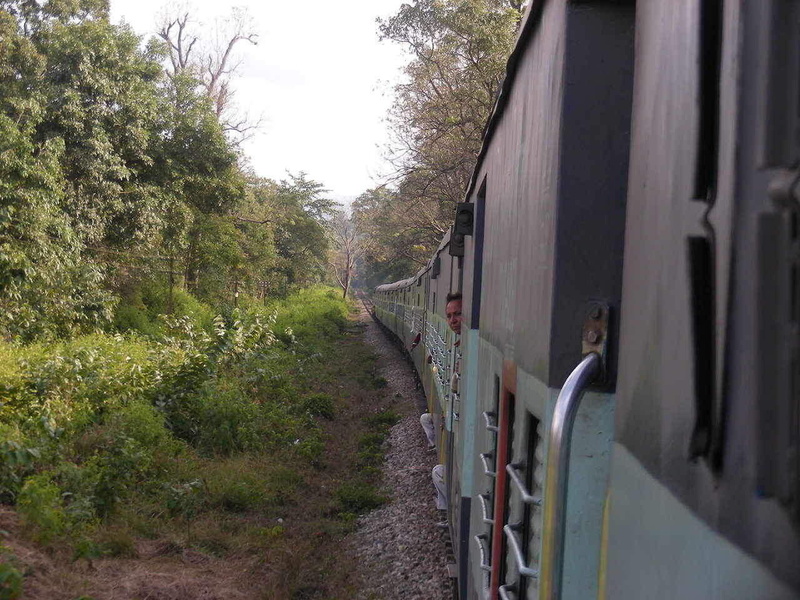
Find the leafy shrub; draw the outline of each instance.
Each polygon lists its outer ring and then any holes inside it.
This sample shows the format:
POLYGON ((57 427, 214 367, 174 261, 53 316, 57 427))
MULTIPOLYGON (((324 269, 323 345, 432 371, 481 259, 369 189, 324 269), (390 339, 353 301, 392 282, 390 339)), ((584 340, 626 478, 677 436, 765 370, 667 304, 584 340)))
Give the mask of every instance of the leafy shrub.
POLYGON ((376 491, 374 487, 366 483, 360 482, 342 484, 336 491, 336 496, 341 508, 343 512, 348 513, 360 514, 378 508, 387 502, 387 498, 376 491))
POLYGON ((15 567, 5 562, 0 562, 0 600, 15 600, 21 596, 23 587, 23 576, 15 567))
POLYGON ((365 422, 380 430, 387 430, 397 423, 401 419, 400 415, 391 410, 387 410, 375 414, 365 418, 365 422))
POLYGON ((40 474, 32 477, 27 480, 18 497, 17 508, 23 518, 25 524, 34 530, 36 539, 42 543, 46 543, 61 536, 66 532, 69 525, 68 519, 61 505, 61 490, 52 482, 47 474, 40 474))
MULTIPOLYGON (((301 477, 291 469, 254 478, 238 475, 234 468, 226 478, 206 474, 199 480, 195 450, 205 455, 236 457, 242 453, 284 449, 315 464, 324 453, 324 443, 316 417, 331 419, 335 413, 335 401, 330 395, 307 392, 322 356, 347 319, 347 306, 335 295, 321 288, 302 292, 266 308, 255 305, 212 319, 201 304, 184 303, 184 314, 160 319, 158 336, 92 334, 62 342, 16 346, 0 342, 0 440, 0 494, 8 501, 17 500, 20 512, 39 540, 45 541, 87 530, 114 513, 135 492, 150 495, 154 510, 182 517, 189 526, 197 513, 211 506, 242 512, 267 502, 284 503, 292 496, 301 477), (277 344, 272 332, 279 321, 289 344, 277 344), (177 473, 175 465, 188 459, 195 471, 177 473), (196 325, 205 319, 211 323, 207 330, 196 325)), ((129 315, 148 317, 136 326, 142 332, 153 323, 143 291, 140 305, 128 300, 129 315)))
POLYGON ((35 448, 24 447, 18 442, 6 439, 0 442, 0 502, 11 503, 15 499, 23 483, 25 476, 31 473, 34 461, 40 457, 40 451, 35 448))
POLYGON ((335 411, 334 400, 330 395, 322 393, 315 393, 304 397, 301 404, 302 410, 313 416, 318 416, 331 421, 334 417, 335 411))
POLYGON ((384 433, 369 433, 361 436, 358 443, 359 449, 358 455, 359 459, 359 464, 363 466, 375 466, 380 465, 383 461, 384 453, 383 444, 386 437, 384 433))
POLYGON ((295 447, 296 452, 302 457, 308 459, 314 466, 319 466, 318 460, 322 455, 325 449, 325 445, 318 431, 309 427, 302 439, 298 438, 298 441, 295 447))
MULTIPOLYGON (((323 287, 316 287, 300 291, 286 299, 271 305, 272 309, 276 311, 277 317, 274 328, 276 332, 285 332, 289 327, 293 337, 301 347, 313 350, 321 341, 334 338, 343 330, 347 323, 348 313, 347 303, 343 302, 335 290, 323 287)), ((278 336, 285 344, 288 340, 288 336, 284 333, 278 336)))
POLYGON ((251 509, 263 503, 265 498, 265 487, 263 481, 258 481, 251 475, 245 477, 239 477, 234 480, 228 480, 221 486, 219 481, 210 491, 212 505, 216 506, 228 512, 240 513, 251 509))
POLYGON ((158 322, 151 319, 144 306, 139 306, 122 301, 116 306, 113 319, 113 328, 118 331, 123 332, 135 332, 150 336, 155 337, 161 334, 161 328, 158 322))

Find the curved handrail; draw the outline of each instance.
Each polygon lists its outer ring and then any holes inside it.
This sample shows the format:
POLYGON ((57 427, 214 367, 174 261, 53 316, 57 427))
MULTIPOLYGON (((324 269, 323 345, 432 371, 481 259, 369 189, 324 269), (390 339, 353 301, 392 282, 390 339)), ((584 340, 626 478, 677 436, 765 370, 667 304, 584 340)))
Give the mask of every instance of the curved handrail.
POLYGON ((521 543, 516 534, 515 529, 519 529, 521 524, 515 525, 505 525, 503 531, 510 546, 515 560, 517 564, 519 574, 523 576, 538 579, 540 574, 538 570, 530 568, 526 565, 522 549, 521 543))
POLYGON ((484 468, 484 474, 490 477, 496 477, 496 472, 489 464, 489 459, 494 459, 493 454, 489 452, 490 453, 480 453, 480 459, 484 468))
POLYGON ((485 423, 485 429, 492 432, 498 432, 499 428, 497 426, 495 420, 494 422, 495 414, 487 411, 482 413, 485 423))
POLYGON ((568 472, 572 430, 581 399, 586 388, 601 371, 601 356, 595 353, 587 354, 568 377, 556 401, 548 438, 544 508, 540 591, 542 600, 560 600, 561 594, 564 548, 568 472))
POLYGON ((503 585, 498 588, 499 598, 502 600, 515 600, 516 596, 515 594, 516 588, 514 584, 506 584, 508 585, 503 585))
POLYGON ((485 545, 487 538, 486 534, 475 535, 473 539, 474 539, 479 547, 480 559, 480 569, 486 572, 491 572, 491 566, 487 560, 488 555, 488 551, 485 545))
POLYGON ((526 488, 519 471, 521 465, 517 463, 510 463, 506 465, 506 470, 521 497, 523 503, 539 506, 542 504, 541 498, 533 496, 526 488))
POLYGON ((482 515, 482 523, 487 524, 494 525, 494 519, 489 517, 489 513, 488 504, 490 498, 488 494, 479 494, 478 497, 480 502, 482 515))

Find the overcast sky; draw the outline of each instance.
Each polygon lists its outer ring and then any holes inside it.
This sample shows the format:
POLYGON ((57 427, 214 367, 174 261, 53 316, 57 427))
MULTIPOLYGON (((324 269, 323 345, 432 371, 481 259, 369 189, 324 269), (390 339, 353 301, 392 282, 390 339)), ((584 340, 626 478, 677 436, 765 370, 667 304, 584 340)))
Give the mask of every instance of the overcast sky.
MULTIPOLYGON (((238 48, 242 63, 235 83, 237 104, 253 118, 264 117, 261 129, 243 148, 257 174, 275 179, 286 178, 286 173, 303 171, 330 190, 329 197, 342 201, 348 201, 374 185, 386 169, 381 148, 387 137, 384 119, 391 100, 391 85, 397 81, 406 58, 395 44, 378 41, 376 17, 388 17, 396 12, 403 0, 344 0, 340 2, 325 0, 244 0, 234 3, 206 0, 196 0, 187 6, 210 38, 215 18, 223 18, 229 15, 233 6, 245 8, 259 37, 257 47, 241 42, 238 48)), ((113 22, 126 21, 138 34, 145 35, 155 31, 167 4, 164 0, 110 0, 113 22)))

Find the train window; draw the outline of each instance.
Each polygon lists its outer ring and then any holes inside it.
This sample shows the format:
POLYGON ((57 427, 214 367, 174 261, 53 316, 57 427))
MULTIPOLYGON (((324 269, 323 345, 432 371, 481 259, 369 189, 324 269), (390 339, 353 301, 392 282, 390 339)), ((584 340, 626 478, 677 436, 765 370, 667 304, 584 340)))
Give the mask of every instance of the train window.
POLYGON ((491 582, 492 546, 494 534, 495 498, 496 458, 498 450, 498 418, 500 403, 500 392, 501 388, 500 377, 495 375, 494 379, 493 400, 491 409, 483 414, 487 436, 489 451, 480 455, 486 480, 486 491, 478 496, 482 517, 482 521, 485 526, 484 532, 475 537, 481 546, 481 553, 484 558, 482 566, 484 572, 483 585, 485 590, 489 589, 491 582), (487 545, 485 550, 483 544, 487 545))
MULTIPOLYGON (((525 485, 531 496, 538 498, 542 498, 544 472, 543 461, 543 434, 541 421, 532 414, 528 412, 527 427, 527 445, 524 465, 525 471, 525 485)), ((527 566, 539 565, 539 551, 541 543, 542 515, 541 506, 536 503, 525 503, 522 518, 523 557, 527 566)), ((529 596, 533 598, 538 598, 538 588, 536 579, 522 576, 520 580, 518 598, 525 598, 529 596)))
POLYGON ((509 556, 507 540, 503 534, 502 528, 510 524, 511 512, 511 495, 512 491, 511 486, 507 484, 506 466, 512 462, 515 418, 515 395, 508 392, 503 405, 507 410, 507 415, 503 419, 507 424, 507 433, 505 439, 505 451, 502 465, 498 464, 498 471, 502 470, 503 474, 502 481, 505 482, 503 493, 504 508, 502 516, 503 519, 502 526, 498 526, 498 530, 497 534, 501 541, 501 555, 508 558, 500 561, 499 581, 506 581, 509 563, 512 559, 509 556))
POLYGON ((490 590, 496 592, 506 577, 507 570, 508 544, 504 527, 509 524, 510 513, 509 508, 510 489, 507 468, 511 462, 514 435, 515 405, 515 395, 510 386, 515 386, 516 370, 512 362, 505 361, 499 394, 498 425, 495 461, 494 509, 493 514, 494 525, 492 534, 491 551, 492 572, 490 590))
POLYGON ((485 176, 477 195, 475 211, 473 271, 472 292, 470 323, 471 329, 478 329, 480 325, 480 315, 483 261, 484 233, 486 192, 487 183, 485 176))

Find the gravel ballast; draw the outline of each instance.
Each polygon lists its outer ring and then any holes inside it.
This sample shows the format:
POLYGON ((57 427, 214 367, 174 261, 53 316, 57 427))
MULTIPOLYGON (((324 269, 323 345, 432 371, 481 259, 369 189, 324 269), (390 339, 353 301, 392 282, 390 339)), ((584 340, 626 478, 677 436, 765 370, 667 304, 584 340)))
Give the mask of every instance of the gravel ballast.
POLYGON ((436 525, 445 518, 435 507, 431 470, 437 461, 435 450, 430 450, 418 419, 425 406, 424 394, 417 384, 413 368, 387 334, 364 312, 361 318, 366 325, 364 340, 378 355, 379 374, 387 380, 387 392, 398 398, 397 412, 404 416, 390 431, 383 470, 383 491, 391 500, 383 507, 359 518, 357 531, 349 537, 349 544, 356 557, 361 584, 357 600, 446 600, 452 598, 452 582, 447 573, 449 539, 447 530, 436 525))

